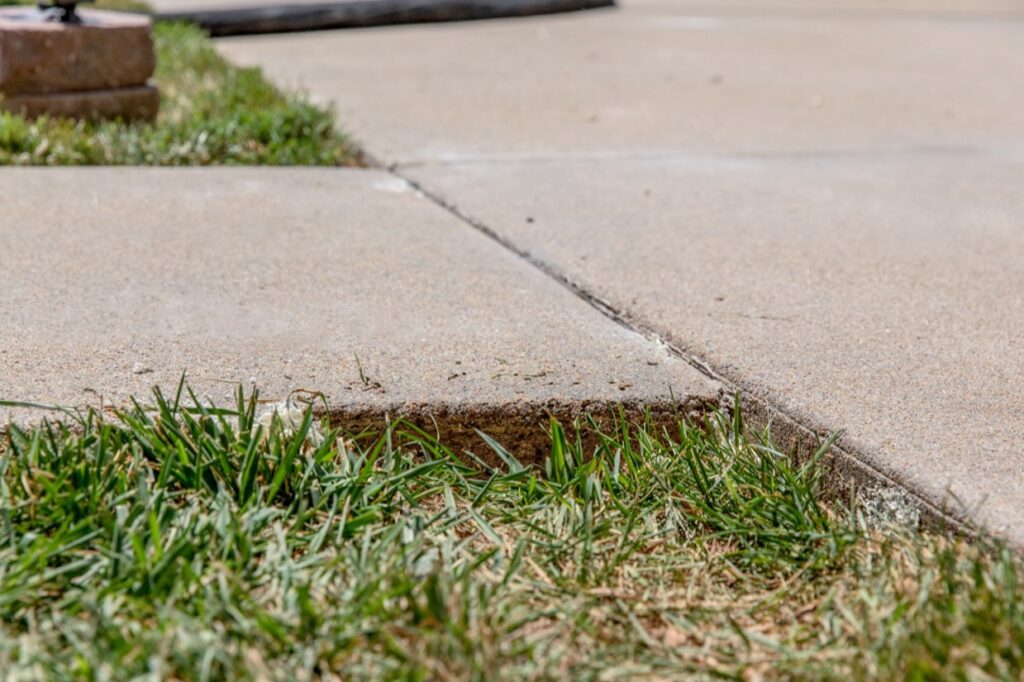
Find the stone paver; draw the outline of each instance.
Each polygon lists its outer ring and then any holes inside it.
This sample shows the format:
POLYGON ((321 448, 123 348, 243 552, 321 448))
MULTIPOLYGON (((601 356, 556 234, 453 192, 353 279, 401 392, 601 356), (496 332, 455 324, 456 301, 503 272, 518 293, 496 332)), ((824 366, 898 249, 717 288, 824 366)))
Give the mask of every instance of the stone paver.
POLYGON ((5 7, 0 9, 0 91, 8 95, 59 93, 140 86, 145 84, 154 72, 155 64, 151 21, 147 18, 120 12, 83 10, 78 14, 81 23, 72 25, 41 19, 37 8, 5 7))
MULTIPOLYGON (((672 394, 682 401, 716 399, 717 387, 683 362, 601 314, 391 176, 377 171, 298 169, 47 169, 2 171, 0 180, 6 199, 0 229, 0 398, 72 405, 123 402, 130 394, 146 397, 152 384, 174 389, 183 370, 200 395, 229 400, 238 384, 257 384, 267 399, 280 400, 296 388, 324 391, 332 408, 359 412, 416 410, 418 405, 467 411, 500 407, 512 413, 525 405, 564 407, 594 401, 667 402, 672 394)), ((0 423, 32 412, 0 412, 0 423)))
POLYGON ((147 17, 121 12, 82 10, 74 24, 44 20, 38 9, 33 7, 0 7, 0 111, 9 111, 31 118, 43 115, 77 118, 115 118, 153 120, 159 108, 159 92, 147 83, 155 68, 155 60, 151 20, 147 17))
POLYGON ((226 41, 222 49, 237 61, 262 64, 272 77, 337 104, 340 119, 373 154, 503 237, 510 245, 616 307, 628 319, 693 353, 743 389, 768 399, 811 428, 846 431, 845 442, 866 462, 940 504, 950 502, 949 489, 991 526, 1024 543, 1024 401, 1022 397, 1024 318, 1024 198, 1024 16, 1018 3, 935 0, 753 3, 634 0, 619 11, 509 22, 226 41))

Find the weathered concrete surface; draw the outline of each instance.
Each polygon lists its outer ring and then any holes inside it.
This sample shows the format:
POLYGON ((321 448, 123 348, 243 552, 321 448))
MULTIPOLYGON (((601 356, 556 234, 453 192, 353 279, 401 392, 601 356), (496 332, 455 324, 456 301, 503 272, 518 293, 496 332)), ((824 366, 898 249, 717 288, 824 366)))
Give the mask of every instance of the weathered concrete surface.
MULTIPOLYGON (((522 426, 517 410, 536 415, 610 401, 665 404, 673 394, 683 404, 717 399, 717 386, 665 351, 620 326, 389 175, 373 171, 322 169, 43 169, 0 172, 0 190, 6 198, 0 226, 0 398, 70 405, 124 402, 129 395, 146 396, 154 383, 173 390, 183 370, 200 395, 226 401, 239 384, 258 386, 266 399, 283 400, 293 388, 322 391, 333 408, 361 416, 386 410, 424 415, 483 412, 522 426)), ((0 411, 0 422, 31 417, 33 411, 0 411)))
POLYGON ((977 516, 1024 545, 1024 350, 1024 235, 1024 117, 1024 9, 1017 2, 947 0, 722 2, 626 0, 621 11, 502 23, 312 35, 294 38, 224 41, 221 47, 235 60, 262 64, 271 76, 337 104, 340 120, 377 156, 470 216, 546 269, 613 305, 625 317, 706 361, 724 376, 819 431, 846 430, 845 444, 873 467, 942 505, 954 494, 977 516))
POLYGON ((224 40, 220 48, 235 61, 260 64, 278 83, 308 89, 316 99, 335 101, 341 122, 381 160, 407 162, 488 157, 511 158, 566 155, 620 155, 709 152, 750 153, 889 150, 941 145, 956 146, 997 144, 1020 133, 1024 95, 1024 22, 983 18, 1001 16, 1002 2, 977 3, 976 17, 930 19, 898 12, 877 12, 853 20, 841 11, 804 14, 766 4, 755 13, 715 12, 713 3, 626 1, 622 9, 522 20, 224 40))

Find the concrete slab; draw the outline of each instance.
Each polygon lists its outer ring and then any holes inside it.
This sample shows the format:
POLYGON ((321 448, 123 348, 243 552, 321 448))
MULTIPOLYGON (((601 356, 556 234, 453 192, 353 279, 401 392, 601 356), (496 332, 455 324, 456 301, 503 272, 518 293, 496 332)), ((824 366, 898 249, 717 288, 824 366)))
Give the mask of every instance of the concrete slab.
POLYGON ((843 444, 883 473, 959 512, 962 507, 1024 544, 1024 280, 1024 145, 1000 150, 878 155, 805 155, 733 158, 692 156, 624 161, 540 160, 532 162, 440 164, 408 169, 407 173, 535 259, 575 283, 638 325, 705 361, 729 380, 821 431, 845 430, 843 444))
MULTIPOLYGON (((960 20, 882 12, 852 21, 848 15, 804 14, 770 7, 746 14, 712 11, 717 5, 627 0, 623 9, 520 20, 222 40, 218 45, 236 62, 261 65, 280 84, 308 89, 315 98, 336 103, 340 120, 374 155, 388 162, 595 155, 618 156, 673 153, 757 153, 884 150, 995 145, 1020 134, 1024 95, 1024 21, 1003 19, 996 1, 980 5, 993 13, 960 20)), ((945 7, 955 3, 937 0, 934 6, 945 7)))
MULTIPOLYGON (((0 190, 6 198, 0 229, 0 398, 72 405, 123 402, 130 394, 146 396, 154 383, 173 388, 184 370, 201 396, 227 400, 239 384, 259 386, 267 399, 283 400, 292 389, 321 390, 337 412, 358 415, 409 412, 423 416, 488 413, 496 428, 531 427, 514 415, 578 409, 604 401, 666 405, 674 394, 683 405, 717 399, 718 387, 683 362, 617 324, 388 174, 372 171, 323 169, 97 169, 11 169, 0 174, 0 190)), ((0 423, 26 413, 0 410, 0 423)))

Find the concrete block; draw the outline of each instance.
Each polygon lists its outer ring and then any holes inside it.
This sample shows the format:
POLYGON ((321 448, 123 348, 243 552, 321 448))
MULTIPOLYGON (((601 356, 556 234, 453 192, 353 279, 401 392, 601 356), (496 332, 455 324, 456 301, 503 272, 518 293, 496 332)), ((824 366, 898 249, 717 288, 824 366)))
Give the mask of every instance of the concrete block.
POLYGON ((154 72, 155 62, 150 18, 139 15, 104 11, 79 11, 83 23, 75 25, 42 20, 40 13, 35 8, 11 7, 0 9, 0 90, 8 95, 43 94, 112 89, 144 85, 154 72))

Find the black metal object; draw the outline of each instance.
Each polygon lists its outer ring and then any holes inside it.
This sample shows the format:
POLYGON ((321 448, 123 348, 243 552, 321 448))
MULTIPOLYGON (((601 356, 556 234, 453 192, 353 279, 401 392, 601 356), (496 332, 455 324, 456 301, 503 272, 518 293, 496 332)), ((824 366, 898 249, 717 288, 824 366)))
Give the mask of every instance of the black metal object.
POLYGON ((575 11, 614 6, 616 0, 336 0, 332 2, 309 4, 305 3, 218 10, 200 10, 159 13, 154 17, 159 20, 185 21, 200 25, 214 36, 220 36, 382 26, 386 25, 505 18, 575 11))
POLYGON ((81 16, 77 14, 77 5, 81 2, 90 2, 93 0, 39 0, 37 4, 40 11, 44 13, 49 20, 57 21, 61 23, 74 24, 82 24, 81 16))

